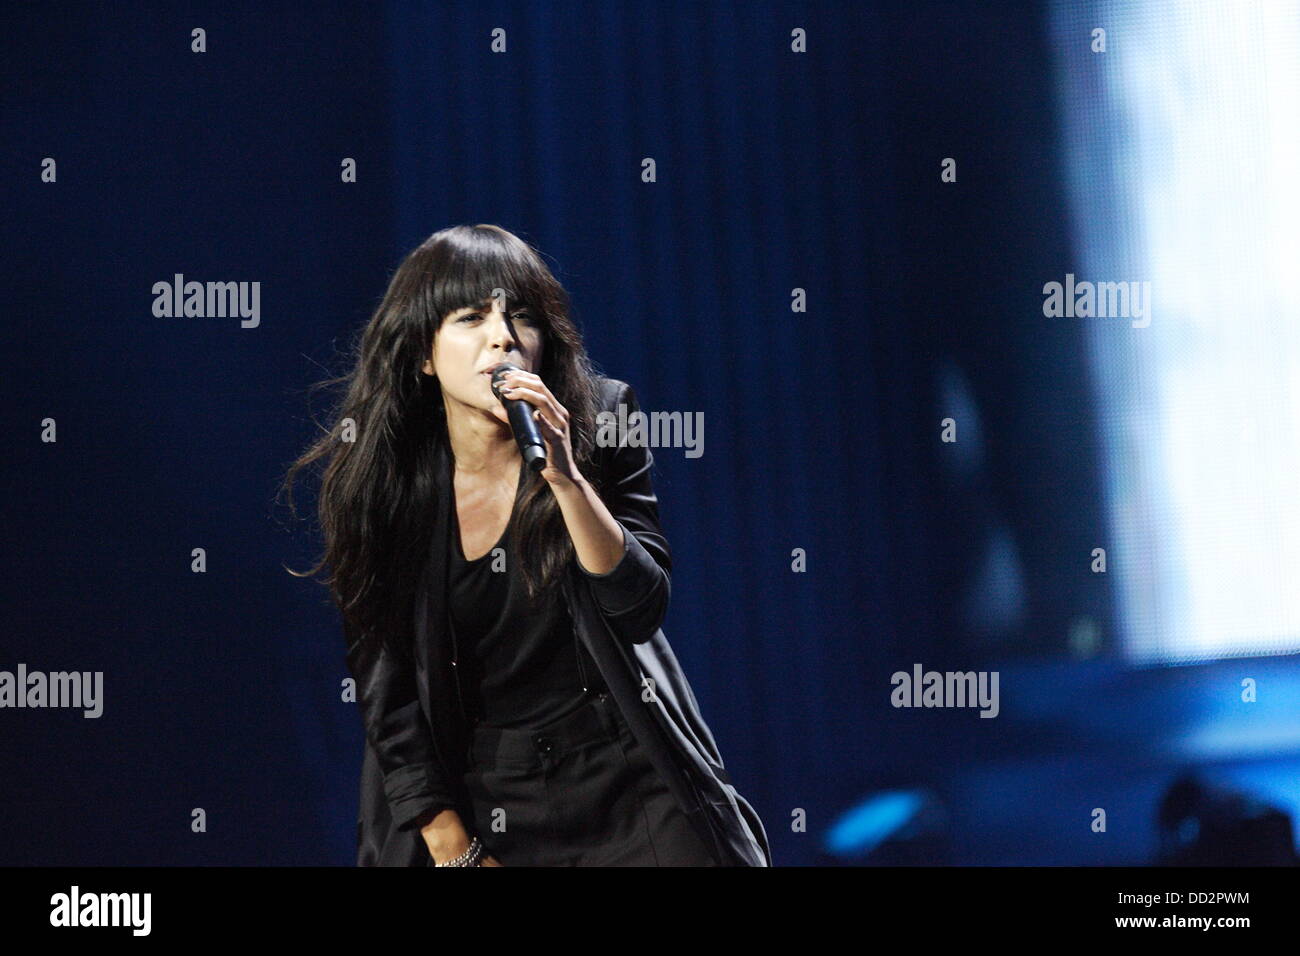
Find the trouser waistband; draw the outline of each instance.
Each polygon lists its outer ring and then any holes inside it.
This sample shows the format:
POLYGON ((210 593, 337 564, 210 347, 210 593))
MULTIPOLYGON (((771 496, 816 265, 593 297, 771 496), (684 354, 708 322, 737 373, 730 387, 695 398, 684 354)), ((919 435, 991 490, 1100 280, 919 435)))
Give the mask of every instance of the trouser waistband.
POLYGON ((471 764, 508 764, 532 766, 549 756, 555 756, 592 742, 616 739, 624 722, 616 703, 607 691, 593 695, 573 712, 550 724, 534 729, 499 728, 481 724, 474 728, 469 748, 471 764))

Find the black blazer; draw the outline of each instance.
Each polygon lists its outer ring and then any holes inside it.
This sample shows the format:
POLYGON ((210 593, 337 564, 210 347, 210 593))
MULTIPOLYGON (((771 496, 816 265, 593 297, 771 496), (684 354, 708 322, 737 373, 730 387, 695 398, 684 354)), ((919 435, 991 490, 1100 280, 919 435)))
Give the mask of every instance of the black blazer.
MULTIPOLYGON (((692 690, 661 629, 671 591, 671 552, 661 527, 650 475, 654 460, 648 447, 602 447, 596 457, 604 479, 602 499, 623 528, 625 552, 617 566, 605 575, 590 575, 572 560, 562 588, 579 637, 590 652, 635 737, 697 831, 725 865, 772 866, 770 850, 761 819, 730 782, 712 734, 702 718, 692 690)), ((354 678, 367 739, 361 772, 357 865, 432 866, 432 860, 414 821, 436 801, 468 806, 462 780, 469 729, 461 718, 452 668, 446 593, 446 558, 451 531, 450 494, 440 494, 429 557, 415 603, 411 654, 351 642, 345 660, 354 678)), ((616 414, 621 402, 629 415, 640 408, 632 388, 620 380, 601 378, 600 409, 616 414)), ((450 476, 450 453, 442 448, 438 466, 450 476)))

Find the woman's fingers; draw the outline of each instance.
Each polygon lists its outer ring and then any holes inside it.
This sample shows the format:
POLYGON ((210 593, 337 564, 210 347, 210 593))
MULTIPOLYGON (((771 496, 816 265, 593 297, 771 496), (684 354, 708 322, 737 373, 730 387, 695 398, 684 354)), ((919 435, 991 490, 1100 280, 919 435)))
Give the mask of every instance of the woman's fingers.
POLYGON ((544 407, 554 420, 567 422, 570 414, 557 401, 540 377, 532 373, 512 372, 505 377, 506 386, 502 390, 509 398, 526 400, 539 407, 544 407))

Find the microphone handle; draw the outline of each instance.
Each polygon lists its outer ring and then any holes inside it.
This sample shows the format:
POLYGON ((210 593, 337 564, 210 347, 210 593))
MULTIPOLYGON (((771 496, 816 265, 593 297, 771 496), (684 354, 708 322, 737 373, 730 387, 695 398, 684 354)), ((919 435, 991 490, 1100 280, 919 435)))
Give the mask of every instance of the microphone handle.
POLYGON ((537 421, 532 416, 533 406, 525 400, 504 398, 504 402, 511 427, 526 466, 531 472, 539 472, 547 466, 545 443, 541 436, 537 421))

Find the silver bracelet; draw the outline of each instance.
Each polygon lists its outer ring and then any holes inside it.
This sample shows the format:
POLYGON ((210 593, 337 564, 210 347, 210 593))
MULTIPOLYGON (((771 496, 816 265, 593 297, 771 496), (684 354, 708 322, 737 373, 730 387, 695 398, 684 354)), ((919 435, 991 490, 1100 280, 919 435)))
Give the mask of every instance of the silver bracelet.
POLYGON ((435 867, 448 867, 452 866, 467 867, 478 866, 483 847, 479 839, 476 835, 472 839, 468 849, 458 856, 443 863, 435 863, 435 867))

